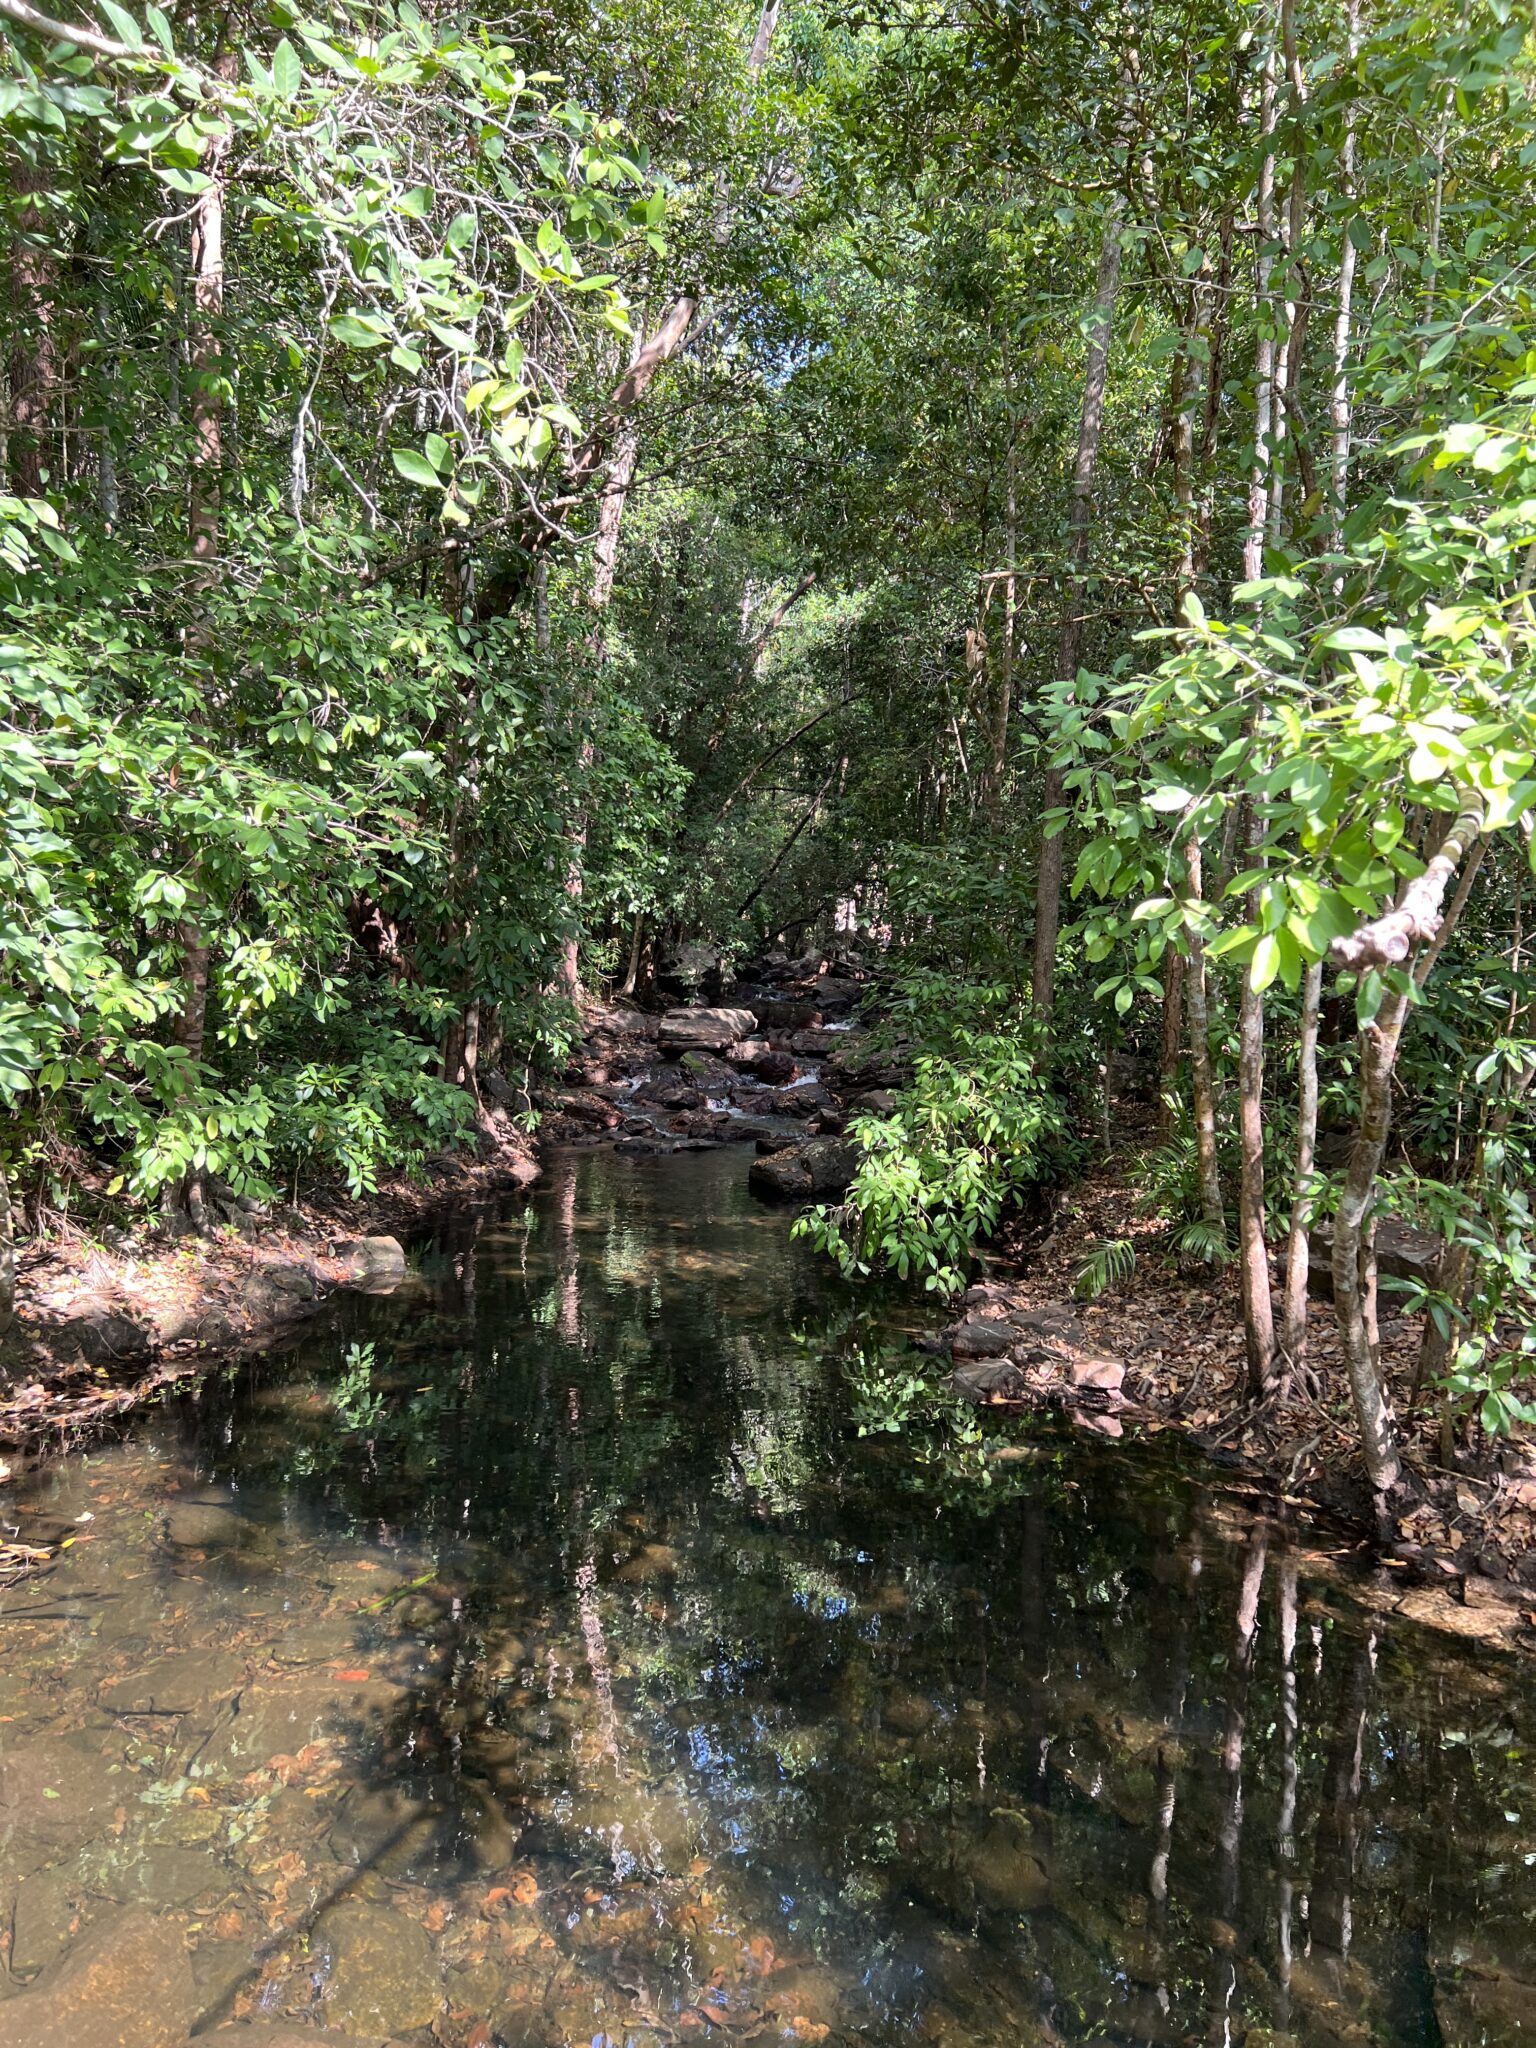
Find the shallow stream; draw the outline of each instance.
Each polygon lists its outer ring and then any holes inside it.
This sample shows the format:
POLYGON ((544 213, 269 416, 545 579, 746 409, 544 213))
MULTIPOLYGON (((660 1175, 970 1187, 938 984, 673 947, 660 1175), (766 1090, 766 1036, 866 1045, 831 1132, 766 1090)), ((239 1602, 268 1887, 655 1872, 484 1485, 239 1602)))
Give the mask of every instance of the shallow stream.
POLYGON ((900 1303, 858 1303, 747 1192, 741 1151, 635 1158, 595 1150, 556 1158, 528 1206, 460 1220, 427 1245, 404 1292, 336 1308, 296 1342, 156 1410, 127 1438, 55 1466, 14 1500, 24 1532, 75 1536, 53 1571, 0 1599, 0 1993, 14 1993, 124 1905, 172 1915, 191 1941, 205 2027, 248 2017, 448 2048, 810 2041, 1004 2048, 1050 2041, 1501 2044, 1536 2028, 1536 1728, 1521 1664, 1373 1614, 1372 1582, 1344 1545, 1286 1530, 1168 1450, 1014 1431, 1013 1443, 948 1406, 912 1435, 876 1426, 913 1400, 900 1303))

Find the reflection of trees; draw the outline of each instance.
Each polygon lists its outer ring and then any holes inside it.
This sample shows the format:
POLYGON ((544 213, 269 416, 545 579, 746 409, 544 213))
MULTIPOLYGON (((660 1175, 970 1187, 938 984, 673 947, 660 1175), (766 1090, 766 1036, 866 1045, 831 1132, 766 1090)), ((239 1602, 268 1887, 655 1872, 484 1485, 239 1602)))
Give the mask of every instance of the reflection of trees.
MULTIPOLYGON (((1304 1594, 1282 1530, 1197 1493, 1153 1452, 1084 1454, 1042 1434, 1012 1463, 989 1458, 997 1430, 967 1411, 935 1408, 920 1366, 900 1434, 855 1435, 848 1401, 887 1399, 897 1368, 911 1369, 784 1240, 782 1217, 735 1207, 725 1164, 644 1165, 586 1154, 539 1198, 545 1229, 455 1222, 429 1258, 427 1300, 358 1304, 332 1334, 301 1339, 292 1404, 268 1412, 251 1388, 210 1388, 195 1428, 206 1466, 219 1467, 226 1428, 239 1440, 241 1482, 336 1529, 403 1528, 437 1562, 426 1674, 369 1765, 380 1784, 413 1786, 440 1818, 434 1868, 459 1868, 510 1814, 550 1883, 603 1865, 616 1816, 687 1807, 715 1886, 788 1951, 859 1959, 870 2030, 897 2032, 936 2001, 986 2048, 1029 2032, 1038 2003, 1062 2034, 1184 2040, 1249 2025, 1312 2028, 1306 1945, 1364 1959, 1387 1954, 1405 1891, 1470 1925, 1520 1769, 1513 1739, 1446 1750, 1415 1663, 1375 1665, 1370 1631, 1339 1610, 1321 1677, 1296 1652, 1304 1594), (1380 1860, 1359 1854, 1361 1799, 1372 1801, 1380 1860), (520 1639, 516 1669, 497 1674, 497 1642, 520 1639), (1418 1756, 1426 1773, 1405 1798, 1403 1774, 1418 1756)), ((644 1872, 673 1882, 678 1849, 658 1835, 644 1872)))

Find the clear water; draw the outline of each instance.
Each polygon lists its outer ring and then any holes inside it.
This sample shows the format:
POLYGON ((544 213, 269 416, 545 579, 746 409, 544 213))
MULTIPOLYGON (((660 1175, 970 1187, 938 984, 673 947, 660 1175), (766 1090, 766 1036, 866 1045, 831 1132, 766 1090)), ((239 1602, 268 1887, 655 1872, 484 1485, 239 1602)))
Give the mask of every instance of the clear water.
POLYGON ((857 1432, 911 1401, 898 1306, 856 1302, 747 1194, 740 1152, 630 1159, 595 1151, 556 1160, 528 1208, 444 1228, 403 1294, 341 1309, 284 1350, 159 1410, 128 1439, 55 1467, 21 1499, 23 1526, 78 1532, 55 1570, 0 1602, 0 1927, 10 1931, 0 1992, 15 1993, 123 1904, 145 1904, 186 1928, 209 2026, 243 2016, 416 2044, 854 2041, 1008 2048, 1030 2042, 1503 2043, 1536 2024, 1536 1763, 1521 1665, 1372 1615, 1372 1583, 1314 1530, 1301 1541, 1156 1448, 992 1432, 946 1404, 916 1433, 857 1432))

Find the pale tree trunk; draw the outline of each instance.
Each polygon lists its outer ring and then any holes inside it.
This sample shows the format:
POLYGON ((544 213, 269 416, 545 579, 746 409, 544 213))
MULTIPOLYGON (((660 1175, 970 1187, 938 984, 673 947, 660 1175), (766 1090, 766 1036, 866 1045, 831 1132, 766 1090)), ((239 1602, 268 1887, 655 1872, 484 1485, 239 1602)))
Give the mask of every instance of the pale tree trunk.
POLYGON ((1248 1393, 1255 1399, 1264 1399, 1274 1390, 1275 1336, 1265 1217, 1263 1099, 1264 1065, 1264 1014, 1262 993, 1253 987, 1251 966, 1243 971, 1239 1015, 1239 1120, 1241 1163, 1239 1214, 1240 1268, 1244 1314, 1248 1393))
MULTIPOLYGON (((1349 368, 1352 339, 1352 301, 1357 258, 1353 235, 1356 188, 1356 108, 1352 98, 1344 110, 1344 130, 1339 159, 1340 196, 1345 201, 1333 341, 1330 404, 1330 548, 1335 555, 1342 554, 1347 507, 1352 437, 1352 408, 1349 368)), ((1348 58, 1352 69, 1358 46, 1359 13, 1358 0, 1346 0, 1345 14, 1348 58)))
MULTIPOLYGON (((210 145, 202 166, 210 182, 197 199, 192 214, 189 250, 194 302, 190 341, 192 443, 189 468, 188 545, 193 564, 193 594, 211 591, 217 578, 220 538, 225 364, 220 330, 224 301, 225 174, 231 134, 226 125, 210 145)), ((183 999, 174 1029, 175 1040, 195 1068, 204 1055, 212 955, 210 924, 199 865, 194 854, 187 914, 181 926, 183 999)), ((181 1188, 181 1203, 199 1229, 209 1222, 203 1175, 192 1173, 181 1188)), ((209 630, 205 619, 188 630, 189 652, 209 647, 209 630)), ((215 64, 216 76, 228 83, 237 75, 234 53, 221 53, 215 64)))
POLYGON ((1267 329, 1273 259, 1276 98, 1275 52, 1272 41, 1266 49, 1261 77, 1260 118, 1261 156, 1256 199, 1257 252, 1255 262, 1257 307, 1267 326, 1257 340, 1255 358, 1255 420, 1253 458, 1248 495, 1243 567, 1245 581, 1256 581, 1263 573, 1264 544, 1268 525, 1270 468, 1273 427, 1275 344, 1267 329))
POLYGON ((1017 485, 1014 444, 1010 441, 1007 460, 1005 520, 1005 572, 1002 581, 1002 629, 998 656, 990 764, 987 795, 989 810, 995 819, 1004 793, 1013 691, 1014 647, 1017 619, 1017 485))
MULTIPOLYGON (((1361 1270, 1366 1226, 1374 1206, 1375 1183, 1385 1152, 1390 1125, 1392 1077, 1411 1000, 1407 987, 1387 988, 1375 1017, 1361 1032, 1360 1120, 1335 1220, 1332 1261, 1336 1317, 1368 1476, 1379 1497, 1396 1487, 1401 1473, 1398 1429, 1382 1378, 1368 1320, 1361 1270)), ((1466 797, 1443 842, 1419 876, 1404 884, 1394 908, 1333 945, 1334 964, 1357 973, 1399 964, 1420 944, 1441 950, 1453 924, 1440 912, 1450 881, 1480 835, 1483 813, 1481 797, 1466 797)))
POLYGON ((1311 1184, 1314 1167, 1319 1095, 1317 1053, 1323 967, 1321 961, 1310 966, 1304 982, 1298 1041, 1298 1125, 1295 1157, 1293 1202, 1287 1249, 1279 1346, 1285 1389, 1304 1361, 1306 1344, 1311 1217, 1316 1203, 1311 1184))
MULTIPOLYGON (((1206 959, 1203 938, 1192 922, 1188 927, 1189 958, 1185 982, 1192 1076, 1193 1112, 1203 1220, 1225 1239, 1226 1225, 1217 1146, 1214 1079, 1210 1054, 1206 959)), ((1198 839, 1191 835, 1185 855, 1191 901, 1200 903, 1202 890, 1202 852, 1198 839)))
POLYGON ((1279 1587, 1281 1674, 1280 1728, 1281 1742, 1281 1779, 1276 1851, 1278 1879, 1278 1979, 1282 1999, 1281 2026, 1288 2026, 1292 1968, 1296 1848, 1295 1827, 1297 1809, 1299 1712, 1296 1663, 1298 1572, 1295 1550, 1286 1549, 1279 1563, 1279 1587))
MULTIPOLYGON (((1109 359, 1122 261, 1121 227, 1125 209, 1123 197, 1116 195, 1106 215, 1098 262, 1094 302, 1089 326, 1083 395, 1072 490, 1065 571, 1065 595, 1058 642, 1057 677, 1071 687, 1080 665, 1084 619, 1085 583, 1090 551, 1094 486, 1103 427, 1109 359)), ((1034 1011, 1042 1023, 1048 1026, 1054 1006, 1056 956, 1065 855, 1064 827, 1047 822, 1040 848, 1037 876, 1032 995, 1034 1011)), ((1062 806, 1066 770, 1053 764, 1047 771, 1041 802, 1046 815, 1062 806)))
POLYGON ((639 434, 632 422, 621 428, 605 482, 600 506, 589 601, 595 620, 588 644, 593 673, 575 708, 577 739, 574 768, 575 800, 567 833, 565 887, 568 929, 561 943, 558 988, 574 1006, 581 998, 580 941, 585 885, 585 860, 589 821, 585 790, 595 759, 590 717, 592 688, 605 660, 607 642, 605 616, 612 597, 624 510, 638 460, 639 434))
MULTIPOLYGON (((1236 1923, 1240 1891, 1244 1810, 1244 1751, 1263 1579, 1267 1555, 1267 1536, 1264 1522, 1255 1519, 1246 1541, 1232 1644, 1224 1680, 1227 1714, 1220 1753, 1222 1787, 1218 1839, 1219 1865, 1219 1911, 1228 1924, 1236 1923)), ((1237 1988, 1235 1962, 1224 1956, 1218 1966, 1217 2009, 1212 2016, 1211 2038, 1220 2040, 1229 2034, 1231 2007, 1237 1988)))
POLYGON ((48 174, 41 165, 13 160, 11 173, 12 189, 19 200, 12 248, 13 340, 9 364, 10 410, 9 458, 13 490, 21 497, 43 497, 49 464, 46 457, 58 385, 55 327, 56 262, 47 241, 50 225, 41 201, 49 188, 48 174))
POLYGON ((1296 42, 1294 0, 1281 0, 1281 37, 1290 91, 1290 113, 1293 132, 1293 169, 1283 228, 1285 287, 1280 343, 1275 355, 1271 415, 1269 534, 1277 543, 1283 536, 1287 442, 1295 439, 1291 416, 1298 415, 1306 316, 1304 267, 1301 254, 1305 229, 1307 152, 1300 139, 1308 94, 1296 42))

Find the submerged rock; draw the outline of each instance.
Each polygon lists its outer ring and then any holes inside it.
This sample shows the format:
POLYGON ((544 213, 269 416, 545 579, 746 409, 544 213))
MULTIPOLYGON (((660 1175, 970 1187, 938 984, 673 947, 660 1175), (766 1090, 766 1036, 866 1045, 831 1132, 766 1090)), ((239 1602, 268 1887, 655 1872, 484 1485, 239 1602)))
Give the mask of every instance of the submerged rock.
POLYGON ((318 1923, 317 1940, 330 1954, 330 1970, 321 2005, 327 2022, 355 2034, 390 2035, 427 2027, 436 2019, 444 2001, 429 1938, 417 1921, 386 1907, 353 1901, 329 1910, 318 1923))
POLYGON ((0 2048, 176 2048, 188 2032, 197 2011, 197 1995, 180 1927, 147 1912, 120 1914, 82 1937, 46 1982, 0 2005, 0 2048))

